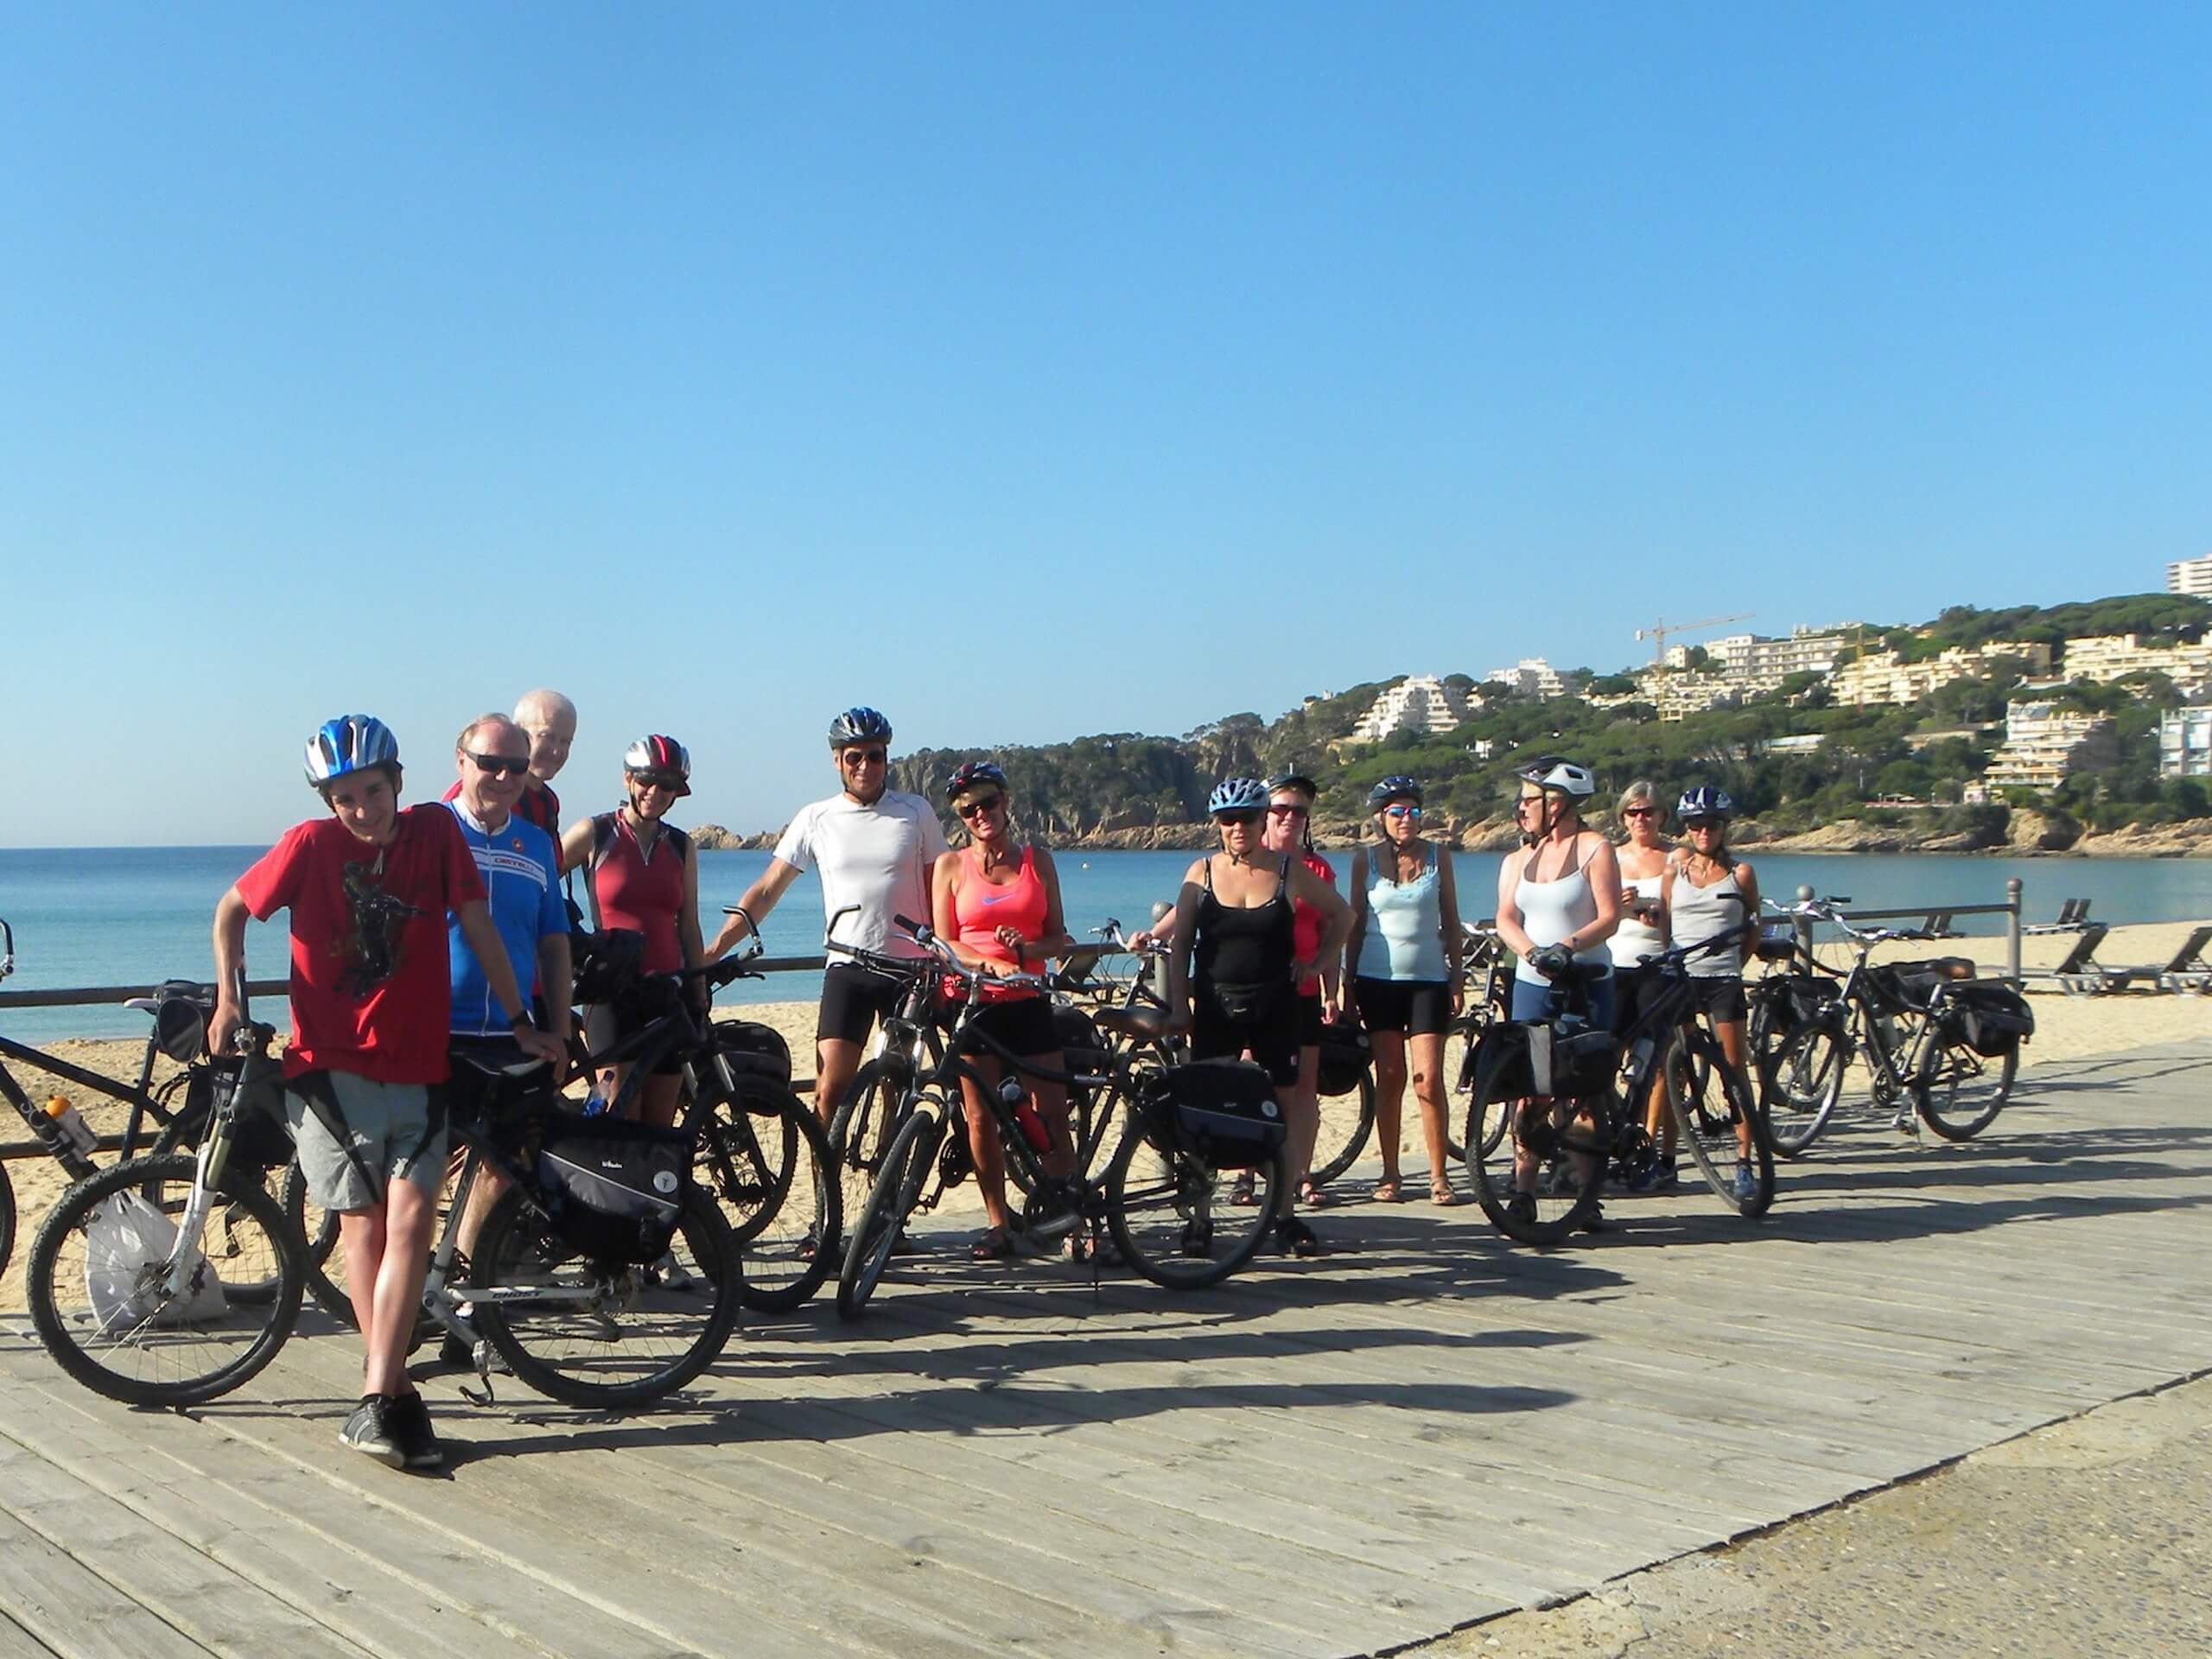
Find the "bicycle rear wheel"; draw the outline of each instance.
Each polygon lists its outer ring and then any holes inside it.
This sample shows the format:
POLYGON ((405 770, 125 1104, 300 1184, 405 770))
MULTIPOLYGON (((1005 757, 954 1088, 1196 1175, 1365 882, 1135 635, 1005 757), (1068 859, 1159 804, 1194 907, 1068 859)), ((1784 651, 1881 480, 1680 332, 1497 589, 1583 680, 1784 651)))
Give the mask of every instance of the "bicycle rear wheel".
POLYGON ((2007 1103, 2018 1072, 2018 1053, 2017 1047, 2000 1057, 1984 1057, 1961 1040, 1947 1042, 1930 1037, 1920 1069, 1910 1083, 1913 1104, 1922 1119, 1942 1137, 1955 1141, 1969 1139, 1987 1127, 2007 1103))
POLYGON ((0 1274, 4 1273, 12 1258, 16 1227, 16 1208, 12 1184, 8 1176, 4 1163, 0 1163, 0 1274))
POLYGON ((359 1328, 347 1287, 346 1261, 337 1212, 324 1210, 308 1197, 305 1174, 296 1162, 287 1167, 277 1199, 287 1225, 300 1248, 303 1279, 307 1294, 328 1316, 345 1328, 359 1328))
POLYGON ((1356 1088, 1338 1096, 1322 1096, 1319 1102, 1319 1124, 1313 1157, 1311 1180, 1317 1186, 1323 1186, 1344 1174, 1361 1156, 1373 1134, 1376 1115, 1374 1081, 1371 1068, 1361 1071, 1356 1088))
POLYGON ((1774 1144, 1754 1091, 1741 1070, 1730 1064, 1710 1035, 1700 1031, 1678 1034, 1664 1068, 1667 1096, 1681 1147, 1688 1153, 1711 1190, 1742 1216, 1756 1219, 1771 1205, 1775 1187, 1774 1144), (1745 1154, 1738 1124, 1748 1125, 1749 1153, 1745 1154), (1739 1185, 1739 1173, 1749 1175, 1739 1185))
POLYGON ((817 1290, 828 1275, 842 1227, 841 1192, 831 1143, 812 1108, 785 1090, 741 1082, 737 1092, 695 1104, 687 1125, 699 1135, 694 1179, 716 1198, 743 1256, 745 1306, 760 1311, 786 1312, 801 1305, 817 1290))
POLYGON ((874 1185, 853 1224, 840 1273, 836 1304, 841 1317, 857 1319, 880 1282, 909 1213, 918 1200, 947 1126, 940 1109, 912 1111, 900 1127, 883 1158, 874 1185))
POLYGON ((1219 1282, 1249 1262, 1266 1239, 1289 1178, 1287 1147, 1278 1147, 1269 1160, 1254 1168, 1254 1203, 1231 1205, 1230 1192, 1242 1171, 1218 1170, 1168 1141, 1134 1112, 1104 1179, 1104 1198, 1110 1232, 1125 1261, 1141 1275, 1169 1289, 1192 1289, 1219 1282))
POLYGON ((1839 1103, 1852 1050, 1846 1037, 1826 1025, 1804 1025, 1783 1039, 1764 1068, 1763 1096, 1776 1150, 1788 1158, 1802 1154, 1824 1132, 1839 1103))
POLYGON ((504 1192, 484 1223, 471 1263, 468 1283, 475 1326, 523 1383, 558 1402, 584 1408, 626 1408, 645 1404, 685 1385, 719 1357, 736 1323, 743 1287, 739 1253, 721 1211, 707 1192, 695 1185, 687 1191, 668 1259, 652 1267, 591 1262, 570 1252, 519 1188, 504 1192))
POLYGON ((302 1281, 297 1251, 275 1202, 256 1185, 215 1194, 194 1262, 179 1266, 176 1230, 196 1173, 194 1159, 144 1157, 110 1166, 68 1189, 49 1211, 35 1239, 27 1268, 26 1294, 39 1338, 67 1375, 96 1392, 130 1404, 177 1407, 203 1402, 237 1389, 263 1369, 288 1338, 298 1314, 302 1281), (233 1283, 259 1291, 243 1298, 227 1294, 233 1283))

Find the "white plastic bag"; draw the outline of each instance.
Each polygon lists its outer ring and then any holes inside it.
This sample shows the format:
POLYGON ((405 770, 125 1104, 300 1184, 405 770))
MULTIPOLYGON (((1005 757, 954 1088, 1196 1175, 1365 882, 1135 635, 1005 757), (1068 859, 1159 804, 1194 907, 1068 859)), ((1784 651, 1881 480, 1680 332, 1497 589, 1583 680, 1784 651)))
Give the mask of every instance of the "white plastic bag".
POLYGON ((175 1225, 137 1192, 122 1192, 99 1206, 86 1224, 86 1294, 99 1331, 110 1334, 139 1325, 174 1325, 216 1318, 226 1310, 225 1296, 211 1263, 195 1251, 183 1294, 172 1297, 162 1287, 168 1276, 160 1271, 179 1248, 175 1225))

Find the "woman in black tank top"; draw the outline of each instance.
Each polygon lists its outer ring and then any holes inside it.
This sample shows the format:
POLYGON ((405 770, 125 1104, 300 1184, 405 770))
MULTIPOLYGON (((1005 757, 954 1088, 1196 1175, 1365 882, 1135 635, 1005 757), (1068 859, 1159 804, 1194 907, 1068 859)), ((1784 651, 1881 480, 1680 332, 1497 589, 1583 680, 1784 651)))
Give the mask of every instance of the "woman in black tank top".
MULTIPOLYGON (((1215 790, 1210 807, 1222 838, 1223 851, 1192 863, 1176 904, 1169 962, 1169 1002, 1176 1020, 1188 1030, 1192 1060, 1248 1057, 1268 1071, 1289 1130, 1290 1168, 1298 1173, 1309 1166, 1319 1123, 1317 1109, 1300 1109, 1297 980, 1313 968, 1296 960, 1294 902, 1303 900, 1323 916, 1325 928, 1316 961, 1340 953, 1350 921, 1349 906, 1294 855, 1263 851, 1262 825, 1268 794, 1256 779, 1230 779, 1215 790)), ((1319 1255, 1321 1243, 1292 1211, 1295 1193, 1287 1186, 1278 1196, 1277 1243, 1300 1255, 1319 1255)))

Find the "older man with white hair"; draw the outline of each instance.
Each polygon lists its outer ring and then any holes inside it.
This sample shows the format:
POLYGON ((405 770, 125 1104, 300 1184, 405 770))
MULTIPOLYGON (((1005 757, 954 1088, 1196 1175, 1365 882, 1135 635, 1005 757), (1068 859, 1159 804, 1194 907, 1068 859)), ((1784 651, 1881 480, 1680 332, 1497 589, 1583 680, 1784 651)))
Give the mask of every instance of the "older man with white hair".
MULTIPOLYGON (((550 784, 566 764, 576 730, 577 713, 572 700, 556 691, 539 687, 526 693, 516 704, 512 721, 528 735, 531 766, 522 792, 513 804, 513 815, 546 832, 558 846, 560 836, 560 801, 550 784)), ((443 797, 450 803, 461 792, 458 781, 443 797)))

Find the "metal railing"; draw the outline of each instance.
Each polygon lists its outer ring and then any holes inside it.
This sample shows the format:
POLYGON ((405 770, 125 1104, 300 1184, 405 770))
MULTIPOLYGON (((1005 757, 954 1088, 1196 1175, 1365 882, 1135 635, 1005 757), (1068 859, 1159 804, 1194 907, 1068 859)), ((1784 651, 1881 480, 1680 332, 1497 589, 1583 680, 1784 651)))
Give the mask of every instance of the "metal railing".
MULTIPOLYGON (((2023 880, 2015 876, 2005 880, 2007 898, 2005 903, 1973 905, 1924 904, 1897 908, 1844 910, 1843 915, 1853 923, 1914 918, 1929 921, 1961 916, 2003 914, 2006 918, 2007 969, 2005 982, 2018 989, 2024 982, 2021 961, 2023 880)), ((1798 916, 1793 923, 1800 948, 1809 955, 1815 923, 1810 917, 1798 916)), ((1813 900, 1818 896, 1811 885, 1799 885, 1796 894, 1800 904, 1813 900)))

